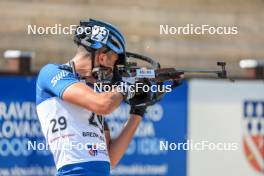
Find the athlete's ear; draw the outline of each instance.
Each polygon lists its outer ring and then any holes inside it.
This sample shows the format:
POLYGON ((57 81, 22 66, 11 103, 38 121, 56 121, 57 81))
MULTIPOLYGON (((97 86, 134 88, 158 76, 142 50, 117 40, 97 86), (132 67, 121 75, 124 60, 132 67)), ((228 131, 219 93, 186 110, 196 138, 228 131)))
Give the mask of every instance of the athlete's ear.
POLYGON ((108 56, 104 53, 99 53, 98 56, 98 61, 100 65, 104 65, 106 61, 107 57, 108 56))

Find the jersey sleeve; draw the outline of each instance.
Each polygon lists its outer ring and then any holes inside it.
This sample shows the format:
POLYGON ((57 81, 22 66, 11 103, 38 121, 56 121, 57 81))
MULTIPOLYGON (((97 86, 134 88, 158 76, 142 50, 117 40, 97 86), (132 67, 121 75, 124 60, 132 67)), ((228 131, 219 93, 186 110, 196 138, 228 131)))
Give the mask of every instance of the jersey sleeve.
POLYGON ((73 84, 79 82, 79 81, 70 71, 66 70, 59 69, 57 65, 54 65, 50 64, 46 66, 41 70, 41 71, 38 78, 38 82, 39 86, 41 86, 43 90, 44 91, 57 97, 62 98, 62 96, 67 87, 68 87, 73 84))

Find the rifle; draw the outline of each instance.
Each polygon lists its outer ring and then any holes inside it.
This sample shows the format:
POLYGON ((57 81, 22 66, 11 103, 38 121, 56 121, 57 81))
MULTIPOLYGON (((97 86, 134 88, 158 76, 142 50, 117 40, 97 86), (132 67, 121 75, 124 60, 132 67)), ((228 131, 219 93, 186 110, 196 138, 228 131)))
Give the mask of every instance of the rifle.
POLYGON ((185 69, 169 68, 161 68, 160 63, 149 57, 134 53, 130 52, 126 52, 126 56, 129 58, 132 58, 144 61, 148 63, 153 67, 145 70, 146 72, 145 74, 143 69, 139 67, 138 67, 136 62, 129 62, 125 64, 127 65, 119 65, 119 71, 124 72, 121 74, 126 74, 131 76, 135 76, 139 78, 148 78, 153 79, 158 82, 162 82, 168 80, 170 80, 176 77, 176 78, 180 75, 182 75, 186 73, 201 74, 216 74, 217 77, 223 79, 227 78, 226 63, 224 62, 217 62, 217 66, 219 66, 222 68, 219 70, 189 70, 185 69), (150 74, 155 72, 155 76, 150 74), (142 73, 138 70, 142 69, 142 73))
MULTIPOLYGON (((217 66, 221 69, 213 70, 199 70, 171 68, 161 68, 160 63, 153 59, 149 57, 139 54, 130 52, 126 52, 126 57, 132 59, 140 60, 148 63, 151 67, 139 67, 137 62, 127 62, 122 65, 117 65, 116 68, 117 75, 123 79, 129 79, 133 78, 135 82, 140 82, 149 85, 153 84, 162 85, 166 82, 171 82, 171 88, 173 89, 177 87, 181 84, 181 79, 182 81, 184 73, 199 74, 208 74, 212 75, 212 74, 217 76, 217 78, 223 79, 227 79, 226 62, 217 62, 217 66)), ((156 92, 151 96, 152 98, 148 101, 144 103, 148 105, 152 105, 159 101, 163 96, 167 92, 156 92)), ((105 78, 107 74, 107 69, 101 68, 100 70, 95 70, 98 80, 106 80, 105 78)))

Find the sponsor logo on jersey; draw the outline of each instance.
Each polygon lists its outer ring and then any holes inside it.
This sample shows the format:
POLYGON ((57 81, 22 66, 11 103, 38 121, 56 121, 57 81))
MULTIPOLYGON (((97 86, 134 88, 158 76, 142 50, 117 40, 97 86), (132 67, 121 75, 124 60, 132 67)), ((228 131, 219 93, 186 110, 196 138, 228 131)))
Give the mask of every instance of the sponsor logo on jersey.
POLYGON ((94 132, 82 132, 82 136, 85 137, 94 137, 98 138, 102 141, 105 141, 103 136, 101 136, 94 132))
POLYGON ((245 100, 243 104, 243 111, 244 109, 243 118, 243 147, 245 156, 249 163, 255 171, 260 172, 258 173, 263 173, 264 167, 264 101, 254 100, 245 100))
POLYGON ((65 77, 70 73, 68 72, 63 70, 63 71, 60 72, 52 78, 51 83, 53 87, 55 87, 58 81, 65 77))
POLYGON ((87 145, 88 149, 88 154, 91 156, 97 156, 98 154, 98 148, 96 144, 92 145, 90 144, 87 145))

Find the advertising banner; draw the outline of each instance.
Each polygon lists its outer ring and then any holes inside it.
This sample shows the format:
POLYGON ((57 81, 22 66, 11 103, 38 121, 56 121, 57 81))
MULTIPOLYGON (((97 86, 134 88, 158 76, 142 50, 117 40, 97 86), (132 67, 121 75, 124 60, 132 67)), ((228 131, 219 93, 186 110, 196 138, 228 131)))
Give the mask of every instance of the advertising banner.
POLYGON ((6 77, 0 77, 0 148, 0 175, 23 175, 27 176, 32 175, 54 175, 55 171, 54 164, 52 156, 48 150, 45 150, 45 146, 37 146, 38 143, 43 142, 43 138, 35 107, 35 78, 29 77, 21 77, 10 76, 6 77), (41 149, 39 150, 33 150, 33 148, 27 148, 30 140, 32 142, 32 146, 41 149))

